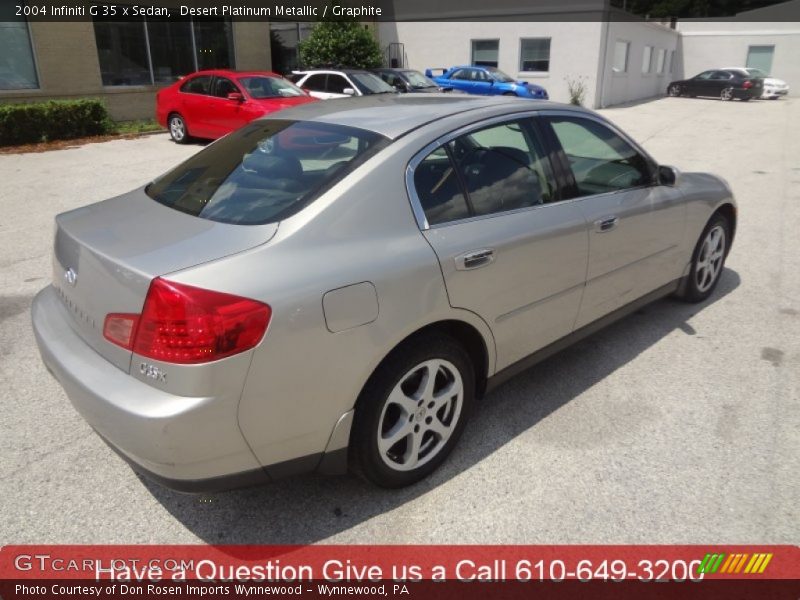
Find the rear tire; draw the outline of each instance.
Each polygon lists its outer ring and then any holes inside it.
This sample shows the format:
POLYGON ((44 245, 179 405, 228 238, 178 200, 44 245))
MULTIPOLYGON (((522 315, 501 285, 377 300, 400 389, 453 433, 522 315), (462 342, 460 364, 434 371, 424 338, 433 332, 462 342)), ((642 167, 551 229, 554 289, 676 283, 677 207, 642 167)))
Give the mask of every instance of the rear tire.
POLYGON ((188 128, 184 119, 179 113, 172 113, 168 118, 168 127, 170 135, 173 141, 178 144, 185 144, 191 141, 188 128))
POLYGON ((730 246, 731 234, 730 221, 720 214, 715 214, 706 226, 698 241, 692 256, 691 270, 684 284, 684 291, 679 297, 688 302, 696 303, 707 299, 713 292, 719 281, 730 246))
POLYGON ((505 96, 516 96, 518 95, 513 92, 506 92, 501 95, 505 96))
POLYGON ((470 414, 475 394, 475 378, 473 365, 465 349, 451 337, 441 334, 428 334, 410 340, 396 349, 373 374, 360 395, 356 407, 350 446, 351 465, 355 471, 376 485, 389 488, 397 488, 413 484, 427 476, 443 463, 459 439, 470 414))
POLYGON ((723 101, 731 101, 733 98, 733 88, 731 87, 725 87, 720 93, 720 99, 723 101))

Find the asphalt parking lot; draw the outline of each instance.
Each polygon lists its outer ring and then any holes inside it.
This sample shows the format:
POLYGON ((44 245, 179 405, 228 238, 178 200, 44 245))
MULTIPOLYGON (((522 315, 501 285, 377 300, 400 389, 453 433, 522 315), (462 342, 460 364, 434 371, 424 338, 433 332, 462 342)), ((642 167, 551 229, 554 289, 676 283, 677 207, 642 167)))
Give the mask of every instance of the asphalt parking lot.
POLYGON ((130 190, 199 150, 200 146, 176 146, 164 134, 37 154, 0 155, 0 378, 3 402, 0 420, 0 543, 543 543, 800 543, 800 184, 800 98, 777 101, 742 102, 671 98, 601 111, 643 144, 661 163, 718 173, 730 181, 739 201, 739 231, 717 292, 701 306, 661 300, 512 380, 484 400, 450 460, 428 480, 400 492, 380 490, 352 477, 303 476, 260 488, 203 496, 180 495, 140 479, 88 428, 40 361, 29 322, 30 299, 48 282, 54 214, 130 190))

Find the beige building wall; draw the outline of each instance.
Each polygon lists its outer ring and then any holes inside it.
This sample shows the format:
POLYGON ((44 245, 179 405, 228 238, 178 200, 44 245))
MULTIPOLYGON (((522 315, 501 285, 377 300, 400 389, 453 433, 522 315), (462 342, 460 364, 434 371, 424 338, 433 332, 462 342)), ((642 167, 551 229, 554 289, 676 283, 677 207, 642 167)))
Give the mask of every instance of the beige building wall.
MULTIPOLYGON (((103 86, 93 25, 92 21, 80 22, 32 22, 29 27, 39 83, 39 89, 0 91, 0 102, 31 102, 53 99, 100 98, 106 102, 111 116, 114 120, 152 119, 155 115, 155 94, 164 85, 132 86, 103 86)), ((269 22, 260 21, 256 22, 233 22, 233 41, 236 68, 240 70, 269 70, 271 66, 269 35, 269 22)))

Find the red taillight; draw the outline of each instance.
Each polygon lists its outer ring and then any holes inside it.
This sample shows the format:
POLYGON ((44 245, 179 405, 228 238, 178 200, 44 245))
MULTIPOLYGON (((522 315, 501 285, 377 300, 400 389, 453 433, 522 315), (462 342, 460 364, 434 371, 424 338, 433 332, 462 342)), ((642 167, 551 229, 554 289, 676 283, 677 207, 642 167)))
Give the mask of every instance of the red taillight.
MULTIPOLYGON (((271 317, 271 310, 269 306, 258 301, 156 278, 152 281, 146 297, 142 313, 138 317, 132 349, 136 353, 159 361, 182 364, 193 364, 213 361, 251 349, 259 343, 265 332, 271 317)), ((106 336, 110 341, 123 345, 110 337, 106 336)), ((110 318, 117 315, 109 315, 106 319, 107 325, 110 318)))
POLYGON ((746 89, 748 89, 752 87, 753 86, 753 82, 749 80, 745 80, 747 81, 744 81, 743 86, 746 89))
POLYGON ((135 314, 111 313, 106 316, 103 329, 103 336, 109 341, 129 350, 132 349, 136 327, 139 316, 135 314))

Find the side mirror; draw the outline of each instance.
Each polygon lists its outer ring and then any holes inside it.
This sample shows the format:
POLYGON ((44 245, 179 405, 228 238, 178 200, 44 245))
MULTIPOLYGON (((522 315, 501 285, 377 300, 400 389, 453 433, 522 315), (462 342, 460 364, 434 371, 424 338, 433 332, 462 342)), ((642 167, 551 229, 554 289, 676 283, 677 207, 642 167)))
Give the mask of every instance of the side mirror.
POLYGON ((344 94, 350 96, 355 96, 356 94, 355 89, 353 88, 347 87, 342 90, 343 95, 344 94))
POLYGON ((232 92, 227 95, 227 99, 230 100, 239 102, 243 102, 244 100, 244 96, 240 93, 236 92, 232 92))
POLYGON ((660 185, 675 186, 679 183, 680 177, 680 171, 675 167, 660 165, 658 168, 658 182, 660 185))

